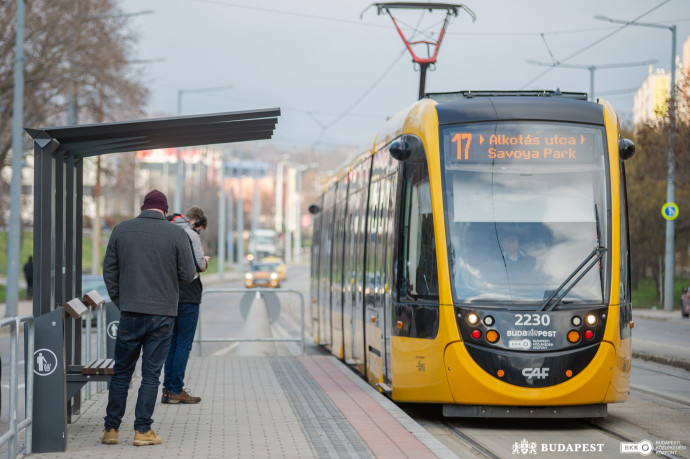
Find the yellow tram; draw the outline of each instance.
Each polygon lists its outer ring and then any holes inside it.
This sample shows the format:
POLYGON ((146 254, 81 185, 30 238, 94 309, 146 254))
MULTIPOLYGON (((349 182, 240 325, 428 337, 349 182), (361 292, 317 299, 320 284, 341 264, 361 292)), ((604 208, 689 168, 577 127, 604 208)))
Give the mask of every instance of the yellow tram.
POLYGON ((313 334, 318 343, 363 375, 373 385, 396 401, 443 404, 443 415, 469 417, 604 417, 607 404, 627 400, 631 352, 630 265, 624 163, 634 152, 634 144, 621 138, 617 115, 607 102, 587 102, 585 93, 537 92, 466 92, 431 94, 390 118, 370 149, 356 156, 325 186, 324 193, 310 209, 314 216, 311 279, 313 334))

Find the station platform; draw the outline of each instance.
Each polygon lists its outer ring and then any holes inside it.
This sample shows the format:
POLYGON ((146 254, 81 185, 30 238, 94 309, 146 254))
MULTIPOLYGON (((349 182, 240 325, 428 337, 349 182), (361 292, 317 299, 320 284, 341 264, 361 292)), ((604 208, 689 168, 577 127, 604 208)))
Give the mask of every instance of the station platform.
POLYGON ((30 458, 120 458, 124 457, 247 458, 279 458, 342 457, 411 458, 458 457, 442 443, 432 436, 392 402, 369 385, 338 360, 322 353, 314 346, 301 356, 242 357, 229 355, 204 357, 190 356, 185 384, 193 394, 202 398, 201 404, 160 404, 160 392, 155 410, 153 429, 164 440, 162 445, 136 447, 132 444, 134 436, 134 412, 141 371, 136 371, 129 393, 126 412, 119 434, 119 445, 105 445, 100 443, 107 400, 107 390, 83 402, 80 414, 73 415, 68 432, 68 447, 65 453, 33 453, 30 458))

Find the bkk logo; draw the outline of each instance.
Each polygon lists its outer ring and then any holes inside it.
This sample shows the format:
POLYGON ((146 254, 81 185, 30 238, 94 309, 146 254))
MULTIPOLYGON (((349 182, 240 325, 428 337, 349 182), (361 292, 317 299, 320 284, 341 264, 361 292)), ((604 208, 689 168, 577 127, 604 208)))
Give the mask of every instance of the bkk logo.
POLYGON ((623 454, 629 454, 636 453, 645 456, 652 454, 653 450, 653 446, 651 442, 647 440, 644 440, 639 442, 621 442, 620 447, 620 452, 623 454))

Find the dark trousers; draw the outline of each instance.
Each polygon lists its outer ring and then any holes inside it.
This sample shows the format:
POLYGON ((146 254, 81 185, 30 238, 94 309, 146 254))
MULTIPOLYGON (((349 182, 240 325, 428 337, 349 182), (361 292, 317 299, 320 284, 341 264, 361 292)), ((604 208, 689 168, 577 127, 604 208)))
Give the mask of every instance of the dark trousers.
POLYGON ((147 432, 153 422, 152 416, 158 393, 158 388, 161 370, 167 354, 175 318, 170 316, 163 316, 121 312, 114 354, 115 363, 113 375, 110 382, 108 401, 104 425, 106 429, 119 429, 125 411, 129 385, 141 352, 142 360, 141 368, 142 378, 136 403, 134 429, 141 433, 147 432))
POLYGON ((189 303, 178 303, 178 315, 176 319, 170 344, 167 358, 165 363, 163 389, 168 390, 173 394, 177 394, 181 392, 184 386, 184 378, 190 352, 192 348, 195 333, 199 317, 199 304, 189 303))

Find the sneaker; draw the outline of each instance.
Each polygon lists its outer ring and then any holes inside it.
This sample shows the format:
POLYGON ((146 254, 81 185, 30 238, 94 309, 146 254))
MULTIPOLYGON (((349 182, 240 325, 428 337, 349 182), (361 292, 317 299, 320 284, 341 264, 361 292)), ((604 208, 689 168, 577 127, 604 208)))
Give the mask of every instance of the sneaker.
POLYGON ((135 430, 135 434, 133 444, 135 446, 140 446, 157 445, 162 444, 162 438, 156 435, 152 429, 150 429, 145 433, 141 433, 135 430))
POLYGON ((188 389, 184 389, 179 394, 175 394, 171 392, 169 394, 169 402, 167 403, 174 404, 182 403, 185 404, 196 404, 202 401, 200 397, 191 396, 191 395, 188 389))
POLYGON ((170 399, 170 391, 166 389, 165 388, 162 392, 161 403, 164 404, 168 404, 170 399))
POLYGON ((105 444, 111 445, 118 444, 118 430, 116 429, 108 429, 104 428, 103 431, 104 432, 101 441, 104 445, 105 444))

